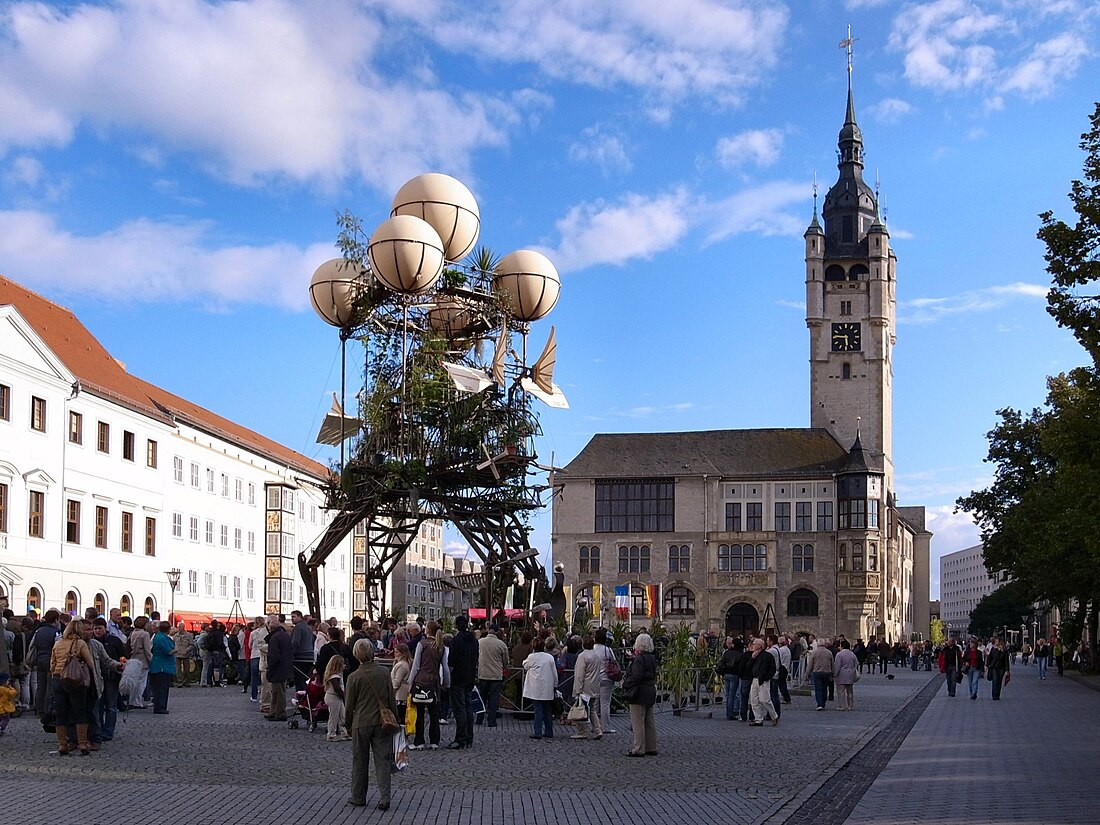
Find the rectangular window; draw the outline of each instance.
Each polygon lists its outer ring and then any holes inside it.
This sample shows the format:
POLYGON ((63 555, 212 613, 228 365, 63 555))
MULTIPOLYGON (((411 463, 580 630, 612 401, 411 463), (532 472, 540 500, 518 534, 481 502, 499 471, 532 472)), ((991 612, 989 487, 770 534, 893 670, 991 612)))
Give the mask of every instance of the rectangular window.
POLYGON ((795 530, 801 532, 808 532, 812 530, 813 520, 812 502, 796 502, 795 509, 795 530))
POLYGON ((241 597, 241 581, 240 577, 235 576, 233 579, 233 598, 238 599, 241 597))
POLYGON ((725 503, 725 530, 728 532, 741 532, 742 528, 742 508, 741 503, 725 503))
POLYGON ((133 549, 133 513, 123 511, 121 519, 120 548, 123 552, 132 553, 133 549))
POLYGON ((220 527, 220 546, 227 548, 229 543, 228 540, 229 531, 228 525, 222 524, 220 527))
POLYGON ((227 585, 227 575, 219 575, 219 595, 221 598, 225 598, 228 596, 227 585))
POLYGON ((135 457, 135 434, 129 431, 124 431, 123 436, 123 447, 122 449, 123 459, 127 461, 134 461, 135 457))
POLYGON ((178 456, 173 456, 173 479, 175 483, 183 484, 184 480, 184 462, 182 457, 178 456))
POLYGON ((182 539, 183 535, 183 518, 182 513, 177 512, 172 514, 172 536, 175 538, 182 539))
POLYGON ((248 552, 253 554, 256 552, 255 531, 248 531, 247 546, 248 552))
POLYGON ((82 444, 83 416, 79 413, 70 411, 69 418, 69 431, 68 438, 70 443, 78 444, 82 444))
POLYGON ((69 499, 66 503, 66 542, 73 544, 80 544, 80 515, 81 505, 79 501, 69 499))
POLYGON ((852 243, 855 241, 853 216, 844 214, 841 218, 841 243, 852 243))
POLYGON ((31 419, 30 423, 32 429, 41 432, 46 432, 46 401, 38 397, 32 397, 31 402, 31 419))
POLYGON ((200 489, 200 466, 196 463, 192 462, 190 465, 190 486, 195 489, 200 489))
POLYGON ((817 505, 817 531, 831 531, 833 528, 833 502, 829 501, 819 501, 817 505))
POLYGON ((10 421, 11 409, 11 391, 9 385, 0 384, 0 420, 10 421))
POLYGON ((763 504, 760 502, 750 502, 746 504, 746 530, 751 532, 754 531, 758 532, 763 530, 762 513, 763 504))
POLYGON ((107 548, 108 522, 108 511, 106 507, 102 506, 95 506, 95 546, 98 548, 107 548))
POLYGON ((43 529, 44 521, 43 514, 45 496, 43 492, 37 491, 30 491, 29 496, 28 529, 28 535, 32 537, 42 538, 44 536, 43 529))
POLYGON ((156 548, 156 519, 148 516, 145 520, 145 556, 155 556, 156 548))
POLYGON ((243 547, 242 534, 242 529, 238 527, 234 529, 234 549, 238 551, 242 551, 243 547))
POLYGON ((0 484, 0 533, 8 533, 8 498, 9 488, 7 484, 0 484))
POLYGON ((214 522, 211 520, 206 520, 204 532, 205 543, 212 545, 214 542, 214 522))
POLYGON ((243 481, 239 478, 235 480, 235 500, 239 502, 243 500, 243 481))
POLYGON ((775 502, 775 531, 790 531, 791 521, 791 511, 790 502, 775 502))
POLYGON ((206 473, 206 489, 208 493, 215 493, 215 474, 213 469, 207 468, 206 473))
POLYGON ((850 316, 852 313, 852 301, 840 301, 840 310, 839 314, 842 316, 850 316))
POLYGON ((878 559, 877 544, 873 543, 869 543, 868 548, 868 555, 867 557, 868 565, 867 569, 872 572, 878 570, 878 559))
POLYGON ((229 487, 229 476, 223 473, 220 477, 221 481, 221 496, 228 499, 230 490, 229 487))
POLYGON ((838 520, 838 529, 864 529, 866 524, 866 500, 859 499, 839 501, 838 520))
POLYGON ((596 482, 595 532, 669 532, 674 530, 674 483, 667 480, 648 479, 631 481, 596 482))
POLYGON ((880 502, 876 499, 869 499, 867 502, 868 507, 867 518, 867 525, 868 529, 877 529, 879 526, 879 508, 880 502))
POLYGON ((198 595, 198 570, 188 570, 188 591, 189 595, 198 595))
POLYGON ((254 579, 250 577, 246 579, 246 599, 250 601, 254 600, 255 596, 255 588, 254 579))
POLYGON ((148 468, 156 468, 158 465, 158 445, 155 440, 147 439, 146 463, 148 468))
POLYGON ((110 425, 106 422, 101 421, 97 423, 97 450, 103 453, 109 453, 110 449, 110 425))
POLYGON ((255 484, 250 482, 248 485, 248 504, 251 506, 255 506, 256 501, 255 498, 255 490, 256 492, 255 484))
POLYGON ((213 596, 213 574, 207 571, 204 575, 204 592, 207 597, 213 596))
POLYGON ((189 540, 193 542, 198 542, 199 538, 199 520, 197 516, 189 516, 189 540))

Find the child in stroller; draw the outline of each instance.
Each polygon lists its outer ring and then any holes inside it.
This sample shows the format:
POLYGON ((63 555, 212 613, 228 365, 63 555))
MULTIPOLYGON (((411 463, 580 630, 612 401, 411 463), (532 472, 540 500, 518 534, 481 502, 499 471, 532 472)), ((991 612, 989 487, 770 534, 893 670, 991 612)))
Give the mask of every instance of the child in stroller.
MULTIPOLYGON (((295 695, 295 703, 298 715, 307 723, 309 732, 314 732, 320 723, 326 723, 330 714, 324 699, 325 690, 320 675, 314 671, 308 680, 304 691, 297 691, 295 695)), ((296 730, 300 724, 298 719, 291 719, 288 725, 296 730)))

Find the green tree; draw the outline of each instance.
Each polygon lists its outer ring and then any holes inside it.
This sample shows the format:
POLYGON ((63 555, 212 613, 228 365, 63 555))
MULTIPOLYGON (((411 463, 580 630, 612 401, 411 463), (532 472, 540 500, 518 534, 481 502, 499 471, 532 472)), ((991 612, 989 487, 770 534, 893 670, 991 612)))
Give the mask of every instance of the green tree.
POLYGON ((1100 294, 1096 294, 1100 275, 1100 107, 1098 103, 1090 119, 1091 129, 1081 136, 1080 146, 1086 153, 1083 180, 1073 180, 1069 197, 1077 216, 1073 226, 1055 218, 1050 210, 1042 214, 1038 237, 1047 245, 1046 259, 1052 280, 1046 308, 1059 325, 1071 330, 1093 363, 1047 379, 1048 394, 1045 406, 1026 415, 1014 409, 999 410, 1000 423, 989 433, 988 461, 996 466, 993 485, 957 500, 958 508, 972 513, 981 531, 987 568, 994 573, 1007 572, 1027 601, 1042 598, 1067 607, 1072 599, 1076 620, 1090 628, 1089 638, 1096 641, 1100 595, 1100 462, 1100 294))
POLYGON ((935 647, 941 644, 945 641, 944 625, 942 621, 936 617, 930 624, 930 640, 935 647))
POLYGON ((1028 590, 1018 582, 1009 582, 981 599, 970 615, 969 632, 974 635, 986 637, 1001 633, 1003 629, 1018 630, 1021 625, 1029 622, 1033 611, 1033 600, 1029 598, 1028 590))

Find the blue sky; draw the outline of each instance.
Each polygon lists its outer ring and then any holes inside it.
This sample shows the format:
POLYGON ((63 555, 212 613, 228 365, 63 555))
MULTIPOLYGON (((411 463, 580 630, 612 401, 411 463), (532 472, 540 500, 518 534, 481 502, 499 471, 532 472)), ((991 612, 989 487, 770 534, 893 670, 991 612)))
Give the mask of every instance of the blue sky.
MULTIPOLYGON (((952 511, 955 498, 989 482, 985 437, 1000 406, 1032 408, 1045 396, 1044 376, 1083 363, 1082 351, 1044 313, 1044 250, 1035 237, 1041 210, 1071 218, 1066 194, 1084 159, 1077 145, 1096 99, 1098 3, 1075 0, 717 2, 713 0, 438 2, 132 0, 124 3, 0 3, 0 272, 71 308, 132 372, 324 461, 334 454, 312 441, 340 374, 338 336, 309 310, 306 288, 315 266, 334 255, 335 213, 348 207, 370 227, 386 217, 392 195, 404 180, 427 170, 454 174, 470 187, 480 203, 483 242, 500 253, 532 245, 547 251, 563 276, 562 300, 532 339, 558 326, 558 381, 572 409, 544 413, 541 458, 565 464, 595 433, 807 425, 809 403, 801 234, 811 218, 814 174, 824 191, 836 178, 835 144, 844 113, 847 64, 837 44, 853 26, 855 102, 865 141, 868 181, 878 178, 899 263, 894 446, 899 503, 928 505, 934 557, 977 542, 974 526, 952 511)), ((535 545, 549 547, 549 515, 536 521, 535 545)))

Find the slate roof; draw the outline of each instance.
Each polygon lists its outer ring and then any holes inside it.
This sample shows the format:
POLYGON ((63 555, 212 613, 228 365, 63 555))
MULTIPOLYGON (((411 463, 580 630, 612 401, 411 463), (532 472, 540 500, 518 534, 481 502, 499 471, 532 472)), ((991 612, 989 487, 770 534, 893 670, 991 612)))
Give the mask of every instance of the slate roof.
POLYGON ((787 478, 828 476, 841 469, 848 458, 848 451, 840 445, 828 430, 821 428, 770 428, 667 433, 597 434, 558 475, 569 478, 648 478, 706 474, 725 477, 787 478))
POLYGON ((324 465, 259 434, 128 373, 122 364, 113 357, 71 311, 0 275, 0 306, 12 305, 51 350, 80 381, 81 389, 138 411, 152 418, 169 423, 179 420, 285 465, 315 477, 325 478, 329 471, 324 465))

